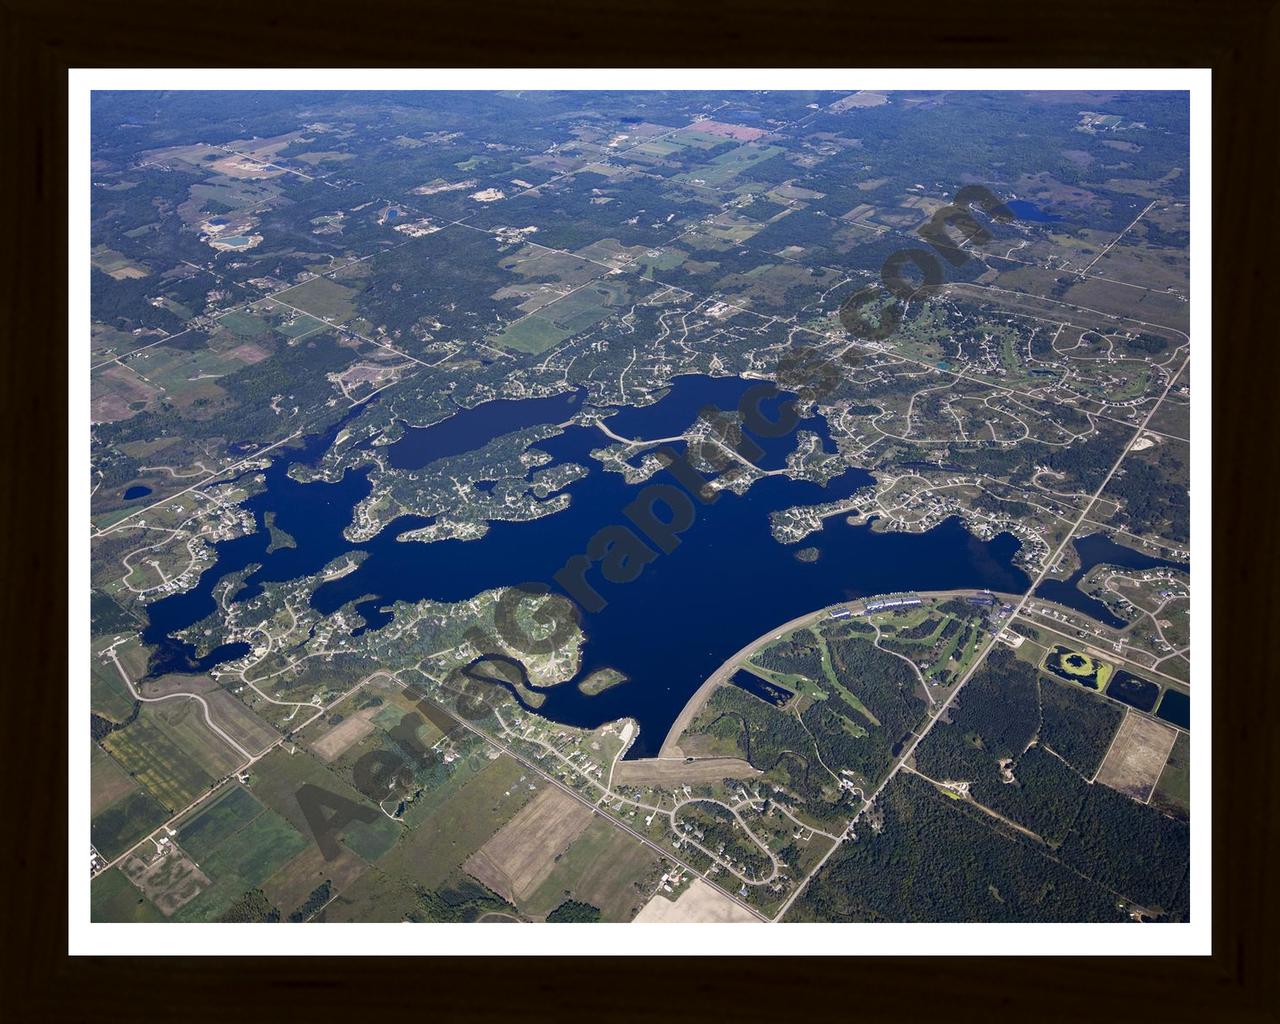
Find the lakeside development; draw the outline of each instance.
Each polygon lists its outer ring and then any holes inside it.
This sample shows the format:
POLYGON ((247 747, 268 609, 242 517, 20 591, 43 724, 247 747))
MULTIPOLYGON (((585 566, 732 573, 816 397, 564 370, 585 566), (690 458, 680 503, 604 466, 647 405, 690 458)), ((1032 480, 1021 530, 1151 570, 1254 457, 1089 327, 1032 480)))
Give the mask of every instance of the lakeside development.
MULTIPOLYGON (((785 636, 842 614, 864 615, 866 603, 884 599, 884 595, 833 605, 799 616, 745 645, 706 679, 690 698, 673 723, 662 743, 658 757, 649 760, 654 762, 671 761, 690 762, 679 747, 679 738, 717 688, 728 685, 735 672, 746 666, 753 654, 785 636)), ((1015 621, 1033 624, 1036 630, 1070 643, 1092 657, 1138 672, 1153 675, 1176 693, 1188 689, 1185 681, 1158 672, 1142 661, 1133 661, 1114 653, 1121 643, 1115 630, 1053 602, 1031 602, 1015 621)), ((994 597, 1010 608, 1020 595, 977 590, 915 592, 911 596, 926 600, 994 597)), ((1024 636, 1015 628, 1004 631, 1003 639, 1020 644, 1024 636)))

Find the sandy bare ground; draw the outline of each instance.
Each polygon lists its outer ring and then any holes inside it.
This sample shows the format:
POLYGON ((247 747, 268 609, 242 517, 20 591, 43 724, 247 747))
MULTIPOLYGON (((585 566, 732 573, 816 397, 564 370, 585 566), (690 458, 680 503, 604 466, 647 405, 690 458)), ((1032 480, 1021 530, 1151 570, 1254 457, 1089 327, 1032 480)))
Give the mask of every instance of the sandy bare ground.
POLYGON ((463 864, 464 869, 495 892, 514 902, 527 898, 551 872, 559 855, 583 832, 592 819, 593 810, 555 786, 547 786, 463 864))
POLYGON ((269 358, 269 353, 259 345, 250 342, 246 342, 228 351, 227 356, 248 365, 252 365, 269 358))
POLYGON ((371 720, 373 713, 378 708, 367 708, 349 716, 326 732, 317 740, 311 744, 311 751, 324 762, 331 762, 370 733, 375 728, 371 720))
POLYGON ((1129 712, 1126 716, 1097 774, 1096 781, 1103 783, 1141 802, 1148 800, 1159 778, 1177 735, 1176 729, 1149 718, 1129 712))
POLYGON ((721 136, 744 142, 754 141, 769 134, 766 130, 752 127, 709 120, 696 122, 690 127, 699 132, 721 136))
POLYGON ((251 157, 244 157, 236 155, 228 155, 210 164, 211 170, 237 179, 257 179, 274 177, 287 173, 284 169, 269 165, 251 157))
POLYGON ((135 371, 121 364, 114 364, 101 371, 93 381, 91 403, 91 416, 94 423, 114 422, 132 417, 138 411, 129 407, 134 403, 146 403, 159 393, 158 389, 143 380, 135 371))
POLYGON ((710 757, 688 762, 683 759, 652 758, 629 761, 619 761, 614 770, 613 781, 619 784, 677 786, 683 784, 714 782, 729 778, 748 778, 763 774, 746 761, 738 758, 720 757, 710 757))
POLYGON ((833 112, 841 112, 848 109, 874 107, 882 105, 888 102, 886 94, 864 90, 846 97, 830 105, 829 109, 833 112))
POLYGON ((149 276, 149 272, 141 267, 129 266, 123 266, 107 272, 109 276, 116 280, 137 279, 143 279, 149 276))
POLYGON ((757 919, 702 878, 695 878, 689 887, 674 902, 659 894, 652 898, 634 919, 633 923, 754 923, 757 919))

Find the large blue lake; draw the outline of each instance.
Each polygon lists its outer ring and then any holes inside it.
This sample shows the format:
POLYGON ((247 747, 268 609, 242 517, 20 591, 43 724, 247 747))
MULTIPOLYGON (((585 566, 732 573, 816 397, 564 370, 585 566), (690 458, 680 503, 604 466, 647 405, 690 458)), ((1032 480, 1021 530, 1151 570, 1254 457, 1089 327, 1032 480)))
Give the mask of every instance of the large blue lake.
MULTIPOLYGON (((831 603, 871 594, 914 589, 987 588, 1021 593, 1030 582, 1011 562, 1019 543, 1007 533, 983 543, 952 519, 924 534, 879 533, 836 517, 798 545, 782 546, 770 534, 770 512, 795 505, 812 505, 841 498, 874 481, 866 471, 851 469, 825 486, 774 475, 761 480, 740 497, 725 491, 716 503, 697 506, 697 517, 672 553, 659 554, 632 583, 610 584, 594 568, 587 578, 608 603, 581 618, 587 639, 579 678, 607 665, 630 680, 591 698, 570 683, 546 689, 540 713, 567 724, 588 727, 629 715, 642 727, 629 757, 652 756, 689 696, 729 655, 776 625, 831 603), (816 563, 797 560, 795 550, 808 545, 821 550, 816 563)), ((152 604, 145 641, 158 646, 152 672, 203 670, 246 653, 244 644, 228 644, 202 658, 171 634, 214 612, 213 587, 226 576, 256 565, 235 599, 248 600, 268 581, 284 581, 315 573, 344 552, 366 553, 358 570, 317 588, 311 603, 326 615, 352 602, 372 630, 386 626, 394 600, 460 601, 489 588, 532 582, 556 586, 553 575, 605 525, 627 523, 621 512, 643 488, 603 469, 588 453, 611 442, 595 427, 572 426, 537 446, 558 462, 588 466, 589 474, 565 488, 571 500, 567 510, 525 523, 494 522, 482 540, 402 543, 395 536, 432 521, 420 516, 400 517, 369 542, 352 544, 342 536, 355 506, 371 489, 367 469, 347 471, 339 482, 298 483, 286 475, 291 463, 312 463, 326 451, 341 424, 274 461, 266 473, 266 489, 245 503, 260 525, 257 533, 216 545, 216 561, 193 590, 152 604), (266 512, 298 545, 267 552, 266 512)), ((533 423, 562 423, 582 402, 578 395, 462 411, 459 419, 409 431, 389 455, 394 464, 421 468, 533 423)), ((610 414, 608 427, 624 437, 653 439, 683 432, 706 404, 732 410, 752 382, 730 377, 680 376, 659 403, 610 414)), ((797 441, 792 435, 761 443, 760 468, 779 468, 797 441)), ((803 422, 834 449, 822 419, 803 422)), ((649 482, 677 483, 666 469, 649 482)))

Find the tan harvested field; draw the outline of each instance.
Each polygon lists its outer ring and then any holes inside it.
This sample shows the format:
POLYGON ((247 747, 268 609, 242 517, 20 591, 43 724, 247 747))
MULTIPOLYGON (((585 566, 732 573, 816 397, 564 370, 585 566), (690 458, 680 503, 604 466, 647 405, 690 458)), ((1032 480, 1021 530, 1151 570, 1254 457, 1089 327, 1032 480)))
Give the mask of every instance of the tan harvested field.
POLYGON ((767 130, 746 126, 719 122, 712 120, 703 120, 691 126, 700 132, 721 136, 738 141, 747 142, 754 141, 769 134, 767 130))
POLYGON ((1110 749, 1097 774, 1096 781, 1103 783, 1141 802, 1147 801, 1159 778, 1177 736, 1176 729, 1140 715, 1129 712, 1122 723, 1110 749))
POLYGON ((123 266, 108 272, 109 276, 116 280, 135 279, 142 279, 149 276, 149 272, 143 268, 132 266, 123 266))
POLYGON ((274 159, 284 150, 299 141, 305 141, 306 131, 296 130, 264 138, 255 137, 233 140, 225 144, 225 148, 239 153, 243 153, 255 159, 266 161, 274 159))
POLYGON ((130 406, 148 403, 160 391, 145 381, 132 369, 116 362, 94 374, 91 389, 91 416, 94 423, 114 422, 130 418, 139 410, 130 406))
POLYGON ((244 705, 240 699, 223 689, 206 697, 213 720, 247 750, 258 754, 280 738, 280 734, 260 719, 256 713, 244 705))
POLYGON ((828 109, 833 112, 841 112, 850 109, 875 107, 883 105, 888 102, 887 97, 884 93, 863 90, 845 97, 831 104, 828 109))
POLYGON ((370 733, 374 727, 372 717, 377 708, 368 708, 348 716, 337 725, 332 727, 311 744, 312 753, 326 763, 331 762, 370 733))
POLYGON ((245 342, 229 350, 226 354, 229 358, 235 359, 247 365, 253 365, 268 358, 269 354, 264 348, 251 342, 245 342))
POLYGON ((91 815, 96 815, 138 788, 136 784, 103 748, 94 743, 91 758, 91 815))
MULTIPOLYGON (((196 693, 205 696, 219 691, 218 682, 210 676, 203 674, 179 674, 175 673, 161 676, 155 679, 143 679, 137 684, 140 694, 147 698, 157 698, 176 693, 196 693)), ((145 674, 145 664, 142 672, 134 675, 145 674)), ((126 669, 134 667, 126 665, 126 669)))
POLYGON ((614 770, 613 781, 618 784, 676 786, 684 784, 714 782, 729 778, 748 778, 762 775, 761 771, 742 759, 727 757, 710 757, 688 762, 681 758, 653 758, 618 762, 614 770))
POLYGON ((1122 244, 1114 247, 1098 259, 1092 270, 1093 274, 1116 281, 1130 282, 1154 289, 1165 290, 1172 287, 1184 290, 1189 277, 1189 261, 1186 252, 1143 245, 1122 244))
POLYGON ((636 917, 632 923, 747 923, 756 921, 755 917, 703 879, 697 877, 686 890, 674 902, 661 895, 655 895, 636 917))
POLYGON ((556 786, 547 786, 463 864, 464 869, 491 889, 513 902, 526 899, 553 870, 556 860, 585 829, 594 815, 591 809, 556 786))
POLYGON ((120 253, 100 245, 92 251, 92 262, 94 266, 116 280, 143 279, 149 276, 150 272, 145 268, 134 263, 120 253))
POLYGON ((334 893, 345 891, 370 865, 347 847, 341 847, 337 856, 327 861, 318 846, 312 843, 284 865, 272 876, 262 883, 261 887, 268 900, 286 916, 303 904, 314 890, 327 880, 331 882, 334 893))
POLYGON ((577 839, 558 859, 554 869, 520 908, 535 918, 544 917, 567 897, 583 901, 600 908, 603 922, 629 922, 649 898, 662 864, 660 856, 602 816, 597 816, 577 839))

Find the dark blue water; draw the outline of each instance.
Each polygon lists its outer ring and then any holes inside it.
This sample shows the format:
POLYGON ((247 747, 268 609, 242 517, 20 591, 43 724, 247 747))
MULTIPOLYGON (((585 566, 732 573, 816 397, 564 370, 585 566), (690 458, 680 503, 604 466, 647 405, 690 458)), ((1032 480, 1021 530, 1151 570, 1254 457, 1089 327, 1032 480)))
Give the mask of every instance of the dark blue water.
POLYGON ((1160 689, 1157 684, 1125 671, 1117 671, 1106 689, 1106 694, 1111 697, 1144 712, 1150 712, 1155 705, 1160 689))
POLYGON ((126 489, 123 493, 124 500, 133 500, 143 497, 152 493, 152 489, 144 485, 133 485, 126 489))
MULTIPOLYGON (((983 543, 952 519, 925 534, 877 533, 835 517, 802 544, 821 548, 820 560, 803 564, 770 536, 769 513, 777 509, 841 499, 874 481, 869 473, 854 468, 825 485, 767 476, 740 497, 724 491, 715 503, 701 506, 673 552, 656 554, 636 580, 609 584, 594 566, 586 578, 606 602, 601 610, 582 615, 586 638, 580 676, 612 666, 632 681, 591 698, 571 683, 545 689, 539 713, 566 724, 589 727, 630 715, 642 729, 628 756, 653 756, 688 697, 730 654, 778 624, 828 604, 881 592, 966 587, 1019 592, 1030 582, 1011 562, 1019 543, 1008 533, 983 543)), ((588 452, 609 442, 596 427, 574 427, 536 446, 560 461, 588 466, 590 473, 566 487, 572 501, 566 510, 526 523, 494 522, 482 540, 398 543, 396 535, 431 522, 422 516, 401 516, 372 540, 355 546, 342 538, 354 505, 371 490, 366 470, 348 471, 339 482, 299 484, 286 476, 290 461, 314 461, 325 451, 339 427, 276 460, 267 472, 265 490, 244 503, 261 525, 258 533, 216 545, 217 560, 192 591, 151 604, 145 640, 160 646, 151 671, 193 670, 193 650, 169 635, 215 611, 212 589, 219 579, 257 563, 235 600, 256 596, 262 583, 312 574, 347 551, 367 554, 358 570, 318 587, 311 603, 326 616, 351 602, 373 630, 390 622, 389 604, 398 600, 461 601, 489 588, 532 582, 558 587, 554 574, 605 525, 627 523, 621 512, 646 485, 628 485, 619 473, 603 471, 588 452), (276 526, 296 538, 297 546, 266 552, 270 537, 261 526, 265 511, 274 511, 276 526)), ((732 398, 751 382, 721 383, 705 377, 682 377, 659 404, 613 416, 642 437, 671 436, 689 425, 708 392, 732 398)), ((766 443, 762 464, 779 461, 793 436, 766 443)), ((670 471, 662 471, 649 482, 677 484, 670 471)), ((802 425, 826 435, 825 425, 816 419, 802 425)), ((197 665, 200 670, 217 663, 210 655, 197 665)))
POLYGON ((1173 689, 1167 689, 1157 711, 1157 716, 1162 719, 1185 729, 1189 729, 1191 712, 1189 695, 1173 689))
POLYGON ((1086 594, 1077 586, 1081 579, 1097 565, 1102 564, 1137 570, 1168 568, 1190 572, 1189 564, 1174 562, 1154 557, 1116 543, 1104 534, 1099 533, 1075 539, 1073 543, 1081 562, 1081 568, 1065 581, 1045 579, 1035 591, 1035 596, 1075 609, 1114 629, 1123 629, 1128 623, 1111 612, 1105 603, 1086 594))
POLYGON ((397 469, 415 470, 441 459, 480 449, 496 438, 535 426, 565 422, 577 412, 583 401, 583 393, 576 391, 544 398, 528 399, 501 399, 483 403, 471 409, 460 410, 447 418, 425 427, 408 427, 398 441, 390 446, 387 453, 391 465, 397 469))
POLYGON ((1051 214, 1041 210, 1035 204, 1025 200, 1008 200, 1005 204, 1019 220, 1046 223, 1062 220, 1061 215, 1051 214))
POLYGON ((398 211, 394 209, 389 209, 386 213, 385 218, 389 221, 396 218, 398 215, 398 211))
POLYGON ((730 682, 749 693, 775 706, 782 706, 795 695, 791 691, 762 679, 754 674, 746 670, 739 670, 730 678, 730 682))

